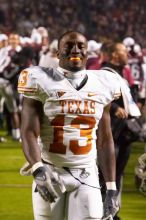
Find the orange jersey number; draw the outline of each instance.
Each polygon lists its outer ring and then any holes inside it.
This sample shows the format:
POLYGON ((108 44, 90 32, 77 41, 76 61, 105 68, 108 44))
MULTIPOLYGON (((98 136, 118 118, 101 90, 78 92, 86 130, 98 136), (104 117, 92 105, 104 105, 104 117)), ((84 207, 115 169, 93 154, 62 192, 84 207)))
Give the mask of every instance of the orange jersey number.
POLYGON ((18 83, 18 87, 23 87, 27 84, 28 72, 24 70, 24 71, 21 72, 20 77, 18 83))
MULTIPOLYGON (((71 140, 70 139, 69 148, 75 155, 81 155, 86 154, 91 150, 92 146, 92 132, 96 122, 95 118, 91 116, 89 117, 81 116, 77 116, 77 117, 73 119, 70 126, 76 128, 80 130, 80 137, 85 137, 86 139, 87 144, 84 146, 80 146, 78 141, 77 139, 71 140), (81 123, 84 126, 80 127, 81 123)), ((54 128, 54 137, 53 142, 50 146, 50 150, 49 151, 53 153, 65 154, 66 152, 66 147, 63 143, 63 137, 64 131, 63 129, 65 116, 59 115, 53 119, 51 123, 54 128)))

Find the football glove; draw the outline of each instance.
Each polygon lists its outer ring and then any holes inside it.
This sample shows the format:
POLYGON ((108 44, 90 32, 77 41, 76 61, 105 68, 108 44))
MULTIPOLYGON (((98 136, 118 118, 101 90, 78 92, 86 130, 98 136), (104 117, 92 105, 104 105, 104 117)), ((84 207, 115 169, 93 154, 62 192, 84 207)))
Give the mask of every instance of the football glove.
POLYGON ((20 171, 20 175, 25 176, 31 176, 31 165, 27 162, 21 167, 20 171))
POLYGON ((107 190, 105 200, 103 204, 104 211, 103 218, 105 220, 110 220, 114 219, 111 217, 114 217, 119 210, 119 203, 117 195, 118 195, 117 191, 115 190, 107 190))
POLYGON ((37 168, 33 173, 34 178, 36 183, 37 189, 40 194, 45 201, 49 201, 50 203, 55 202, 56 198, 58 197, 58 195, 53 186, 54 179, 51 179, 48 172, 47 173, 47 168, 44 166, 40 166, 42 167, 37 168))
POLYGON ((104 218, 104 217, 101 219, 106 220, 113 220, 113 219, 112 215, 108 215, 110 216, 104 218))

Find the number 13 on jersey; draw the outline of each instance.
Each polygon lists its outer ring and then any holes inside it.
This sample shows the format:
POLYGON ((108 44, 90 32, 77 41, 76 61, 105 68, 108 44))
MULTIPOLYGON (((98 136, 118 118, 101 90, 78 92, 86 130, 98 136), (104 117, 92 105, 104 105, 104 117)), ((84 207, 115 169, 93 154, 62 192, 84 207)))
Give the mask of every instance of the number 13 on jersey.
MULTIPOLYGON (((73 154, 78 155, 83 155, 89 153, 92 147, 92 133, 96 123, 95 117, 91 116, 75 116, 77 117, 73 118, 70 124, 70 129, 78 129, 79 131, 79 137, 75 136, 75 137, 70 138, 69 145, 69 149, 73 154), (84 146, 80 146, 79 144, 79 140, 80 140, 82 139, 86 140, 86 144, 84 146)), ((65 116, 63 115, 57 115, 51 122, 51 127, 52 125, 54 129, 53 138, 53 142, 54 143, 50 144, 50 152, 60 154, 66 154, 66 150, 67 146, 64 143, 64 136, 66 135, 70 135, 70 133, 66 134, 64 129, 65 123, 65 116)))

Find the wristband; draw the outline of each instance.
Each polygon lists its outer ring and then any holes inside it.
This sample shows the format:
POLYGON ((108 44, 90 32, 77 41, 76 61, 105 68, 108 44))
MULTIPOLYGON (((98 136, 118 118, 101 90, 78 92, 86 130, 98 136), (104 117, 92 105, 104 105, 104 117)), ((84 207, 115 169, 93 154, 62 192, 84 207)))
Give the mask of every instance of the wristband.
POLYGON ((116 190, 116 183, 114 182, 106 182, 106 186, 107 190, 116 190))
POLYGON ((32 166, 31 173, 35 173, 33 172, 40 167, 43 167, 43 163, 40 161, 38 162, 37 162, 32 166))

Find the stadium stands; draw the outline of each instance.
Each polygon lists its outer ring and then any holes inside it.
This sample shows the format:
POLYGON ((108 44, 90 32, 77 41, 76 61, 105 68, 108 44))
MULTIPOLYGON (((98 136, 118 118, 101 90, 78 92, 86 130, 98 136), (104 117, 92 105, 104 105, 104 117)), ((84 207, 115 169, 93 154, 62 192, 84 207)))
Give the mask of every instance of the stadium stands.
POLYGON ((22 36, 29 35, 33 27, 43 26, 47 28, 51 40, 57 38, 61 34, 67 30, 72 29, 80 30, 82 32, 90 39, 101 41, 107 38, 111 38, 115 40, 120 40, 127 36, 131 36, 140 44, 144 47, 146 46, 146 41, 145 37, 146 33, 145 24, 143 21, 145 20, 146 6, 146 1, 136 0, 131 1, 125 0, 120 1, 116 0, 104 0, 100 1, 94 0, 80 0, 76 1, 72 0, 68 1, 64 0, 61 1, 57 0, 38 0, 37 2, 34 0, 31 1, 27 0, 17 0, 12 1, 6 0, 0 0, 0 32, 3 32, 7 34, 15 30, 22 36))

